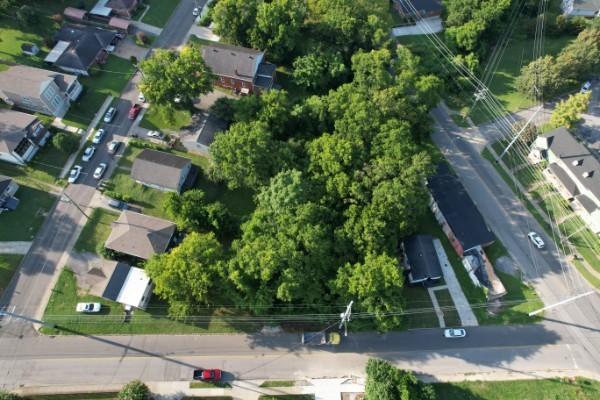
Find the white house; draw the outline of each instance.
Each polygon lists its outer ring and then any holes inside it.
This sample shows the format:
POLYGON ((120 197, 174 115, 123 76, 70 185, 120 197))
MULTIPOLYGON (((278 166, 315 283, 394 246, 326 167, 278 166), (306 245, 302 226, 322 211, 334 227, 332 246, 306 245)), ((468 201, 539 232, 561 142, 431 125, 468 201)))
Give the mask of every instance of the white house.
POLYGON ((142 310, 146 308, 151 297, 154 285, 143 269, 131 266, 118 262, 103 292, 102 297, 115 301, 124 305, 126 309, 138 308, 142 310))
POLYGON ((189 159, 168 153, 149 149, 144 149, 135 159, 131 170, 130 177, 140 184, 164 191, 172 191, 181 192, 184 183, 191 168, 191 162, 189 159))
POLYGON ((600 14, 600 0, 563 0, 561 7, 565 15, 572 17, 582 16, 585 17, 598 17, 600 14))

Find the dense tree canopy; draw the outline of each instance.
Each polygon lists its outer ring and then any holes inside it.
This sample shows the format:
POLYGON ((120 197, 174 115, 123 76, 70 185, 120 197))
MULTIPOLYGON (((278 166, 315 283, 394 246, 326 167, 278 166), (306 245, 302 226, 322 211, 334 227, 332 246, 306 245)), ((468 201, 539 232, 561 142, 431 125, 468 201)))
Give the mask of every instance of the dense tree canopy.
POLYGON ((435 393, 432 387, 419 382, 415 376, 410 371, 400 370, 393 366, 390 362, 379 359, 369 359, 366 366, 367 379, 365 389, 365 400, 435 400, 435 393))
POLYGON ((228 42, 236 45, 249 46, 249 40, 251 28, 255 25, 257 13, 262 0, 220 0, 213 9, 212 18, 215 25, 214 33, 222 37, 228 42))

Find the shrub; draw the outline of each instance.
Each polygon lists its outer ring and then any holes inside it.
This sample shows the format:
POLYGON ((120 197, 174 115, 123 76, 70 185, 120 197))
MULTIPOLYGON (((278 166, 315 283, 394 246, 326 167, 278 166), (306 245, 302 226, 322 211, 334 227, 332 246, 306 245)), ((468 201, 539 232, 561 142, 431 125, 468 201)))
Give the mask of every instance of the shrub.
POLYGON ((146 384, 138 380, 134 380, 123 387, 119 393, 117 397, 118 400, 147 400, 150 394, 150 390, 146 384))
POLYGON ((20 400, 24 399, 24 398, 20 396, 9 392, 1 391, 0 394, 0 400, 20 400))
POLYGON ((52 142, 55 148, 56 148, 62 152, 70 154, 74 152, 78 149, 79 145, 79 141, 77 137, 73 135, 62 132, 53 137, 52 142))
POLYGON ((141 32, 137 32, 136 36, 138 41, 144 45, 148 44, 148 38, 146 34, 140 31, 141 32))

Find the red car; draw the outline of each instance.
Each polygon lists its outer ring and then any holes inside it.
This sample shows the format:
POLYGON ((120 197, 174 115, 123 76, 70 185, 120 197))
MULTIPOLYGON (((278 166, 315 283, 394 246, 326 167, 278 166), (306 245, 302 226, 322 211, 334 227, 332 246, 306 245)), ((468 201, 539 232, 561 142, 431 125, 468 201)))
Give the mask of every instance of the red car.
POLYGON ((193 371, 193 380, 210 381, 217 381, 221 379, 221 370, 219 369, 199 369, 193 371))
POLYGON ((140 104, 136 104, 130 109, 129 114, 129 119, 135 119, 139 113, 141 109, 141 105, 140 104))

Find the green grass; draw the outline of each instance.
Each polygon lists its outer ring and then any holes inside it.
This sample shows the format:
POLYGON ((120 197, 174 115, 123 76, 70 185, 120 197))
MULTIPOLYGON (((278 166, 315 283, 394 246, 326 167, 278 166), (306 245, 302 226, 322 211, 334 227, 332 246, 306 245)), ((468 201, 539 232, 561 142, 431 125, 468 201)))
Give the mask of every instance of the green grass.
POLYGON ((437 400, 460 400, 469 399, 492 400, 515 400, 519 399, 536 400, 565 399, 591 400, 600 398, 600 382, 583 378, 572 380, 565 378, 555 378, 553 379, 498 381, 468 381, 448 383, 436 383, 432 384, 435 390, 437 400))
POLYGON ((439 320, 435 311, 427 289, 420 286, 411 287, 406 285, 402 288, 401 295, 405 302, 404 310, 406 314, 403 316, 401 328, 404 329, 414 329, 440 327, 439 320))
POLYGON ((453 115, 452 113, 451 118, 457 126, 465 128, 469 128, 470 126, 468 122, 466 120, 462 115, 454 114, 453 115))
POLYGON ((116 392, 103 392, 101 393, 88 393, 66 394, 47 395, 29 396, 25 397, 26 400, 91 400, 110 399, 112 400, 117 399, 118 393, 116 392))
POLYGON ((390 10, 390 13, 392 21, 392 27, 406 25, 406 21, 402 18, 400 16, 395 8, 393 3, 390 2, 389 6, 390 10))
POLYGON ((523 168, 513 174, 517 179, 523 186, 527 190, 537 184, 545 183, 546 179, 543 173, 531 166, 532 167, 523 168))
POLYGON ((539 206, 544 210, 551 220, 559 219, 574 213, 567 201, 558 193, 557 194, 551 195, 540 201, 538 201, 539 206))
POLYGON ((581 275, 592 285, 597 289, 600 289, 600 279, 596 278, 596 276, 591 274, 588 270, 580 261, 576 260, 572 260, 572 262, 581 275))
POLYGON ((211 41, 206 39, 200 38, 193 34, 189 36, 188 44, 192 44, 199 49, 200 49, 206 46, 211 45, 218 42, 211 41))
POLYGON ((434 291, 435 296, 442 311, 444 320, 446 326, 461 326, 461 321, 450 293, 448 289, 443 289, 434 291))
POLYGON ((556 189, 550 184, 542 184, 533 189, 529 191, 529 193, 535 201, 541 201, 546 195, 556 193, 556 189))
POLYGON ((23 255, 5 254, 0 254, 0 298, 3 295, 5 290, 8 286, 11 280, 19 266, 24 256, 23 255))
POLYGON ((46 308, 42 320, 57 324, 57 328, 42 327, 41 332, 48 335, 95 334, 123 334, 127 335, 142 334, 195 334, 218 333, 252 333, 260 331, 263 325, 242 323, 236 326, 220 316, 247 316, 234 310, 221 308, 206 310, 203 314, 186 318, 180 321, 174 321, 168 315, 168 305, 153 296, 146 311, 136 309, 129 323, 123 323, 123 306, 118 303, 82 292, 78 289, 74 272, 65 266, 59 277, 46 308), (83 315, 74 313, 75 307, 78 302, 98 302, 102 304, 102 309, 100 313, 83 315))
POLYGON ((112 55, 108 57, 106 64, 90 69, 90 76, 87 77, 83 76, 79 78, 80 83, 85 87, 84 93, 80 96, 76 102, 72 104, 68 112, 63 119, 65 124, 83 129, 87 129, 105 100, 109 96, 120 97, 121 92, 132 76, 135 68, 130 61, 112 55))
POLYGON ((295 101, 302 98, 306 97, 308 94, 303 86, 299 86, 293 81, 292 72, 293 72, 291 68, 283 66, 278 66, 276 74, 277 77, 276 81, 283 87, 281 88, 288 92, 290 100, 295 101))
POLYGON ((155 130, 163 130, 168 129, 170 130, 179 131, 181 127, 189 125, 192 113, 188 110, 182 109, 177 109, 174 114, 174 120, 171 122, 166 121, 163 116, 162 106, 152 104, 145 114, 142 120, 140 121, 139 126, 146 129, 155 130))
POLYGON ((574 216, 560 224, 560 229, 564 236, 569 238, 570 243, 574 246, 576 250, 590 265, 596 272, 600 273, 600 261, 599 257, 600 253, 600 238, 592 232, 588 228, 582 229, 587 224, 578 216, 574 216))
POLYGON ((45 15, 41 14, 39 22, 40 23, 26 27, 21 27, 13 17, 8 17, 4 15, 0 15, 0 26, 3 26, 0 30, 0 58, 15 63, 40 68, 47 68, 43 61, 51 49, 43 48, 43 38, 51 36, 59 26, 50 18, 50 14, 45 15), (21 49, 21 44, 35 44, 41 51, 35 56, 23 55, 21 49))
POLYGON ((189 388, 192 389, 196 389, 205 388, 209 389, 220 388, 229 388, 233 387, 229 383, 225 382, 190 382, 189 388))
POLYGON ((508 252, 502 243, 498 240, 484 250, 491 264, 494 265, 499 258, 508 255, 508 252))
POLYGON ((100 208, 96 208, 90 213, 90 218, 86 223, 74 247, 74 251, 82 252, 86 251, 92 253, 96 252, 97 243, 105 243, 109 236, 111 231, 111 224, 119 218, 119 213, 110 211, 100 208))
POLYGON ((274 396, 268 395, 263 395, 259 396, 258 400, 313 400, 315 399, 314 395, 310 394, 304 394, 302 395, 278 395, 274 396))
POLYGON ((161 28, 163 28, 169 19, 175 9, 178 5, 180 1, 164 0, 145 0, 144 3, 150 6, 149 11, 145 15, 142 21, 144 23, 161 28))
POLYGON ((46 12, 50 15, 57 13, 62 13, 66 7, 72 7, 76 8, 83 3, 85 9, 89 11, 98 0, 44 0, 42 8, 39 0, 20 0, 19 3, 29 5, 36 8, 40 12, 46 12))
POLYGON ((282 381, 278 381, 268 380, 270 381, 265 381, 258 387, 263 387, 267 388, 272 387, 292 387, 295 385, 295 381, 284 380, 282 381))
POLYGON ((232 400, 234 399, 230 396, 185 396, 180 399, 182 400, 190 400, 194 399, 207 400, 232 400))
POLYGON ((21 184, 15 196, 21 201, 18 207, 15 211, 3 212, 0 216, 0 241, 32 241, 45 220, 44 214, 50 211, 56 200, 56 197, 44 191, 27 186, 21 184))
MULTIPOLYGON (((502 158, 505 164, 511 169, 522 165, 529 165, 529 162, 522 156, 522 152, 517 150, 516 146, 523 146, 520 142, 516 142, 517 144, 512 147, 502 158)), ((494 150, 499 156, 503 152, 508 145, 510 141, 499 141, 492 144, 494 150)))

